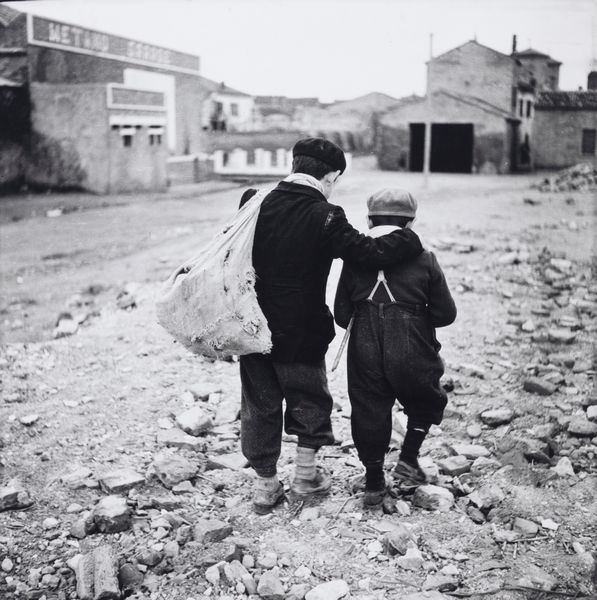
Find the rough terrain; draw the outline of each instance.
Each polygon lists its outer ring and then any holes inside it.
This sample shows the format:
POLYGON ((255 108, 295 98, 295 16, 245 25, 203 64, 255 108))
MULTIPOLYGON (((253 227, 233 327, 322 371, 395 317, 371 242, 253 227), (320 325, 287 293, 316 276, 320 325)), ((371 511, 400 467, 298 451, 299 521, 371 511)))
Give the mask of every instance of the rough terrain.
MULTIPOLYGON (((384 186, 404 187, 416 194, 421 208, 415 228, 436 252, 455 297, 459 313, 456 324, 439 331, 450 401, 442 427, 434 427, 423 448, 425 467, 434 485, 388 501, 385 512, 366 512, 349 483, 362 472, 351 443, 344 363, 328 377, 337 406, 333 416, 338 444, 320 451, 323 462, 335 475, 331 496, 306 505, 291 498, 269 516, 256 516, 250 511, 251 474, 239 452, 239 388, 237 363, 200 359, 179 348, 155 322, 153 299, 161 281, 186 257, 194 253, 235 210, 241 190, 220 184, 171 191, 165 195, 101 198, 79 194, 1 199, 2 347, 0 357, 0 598, 130 597, 163 600, 216 598, 361 599, 590 597, 594 594, 597 542, 597 404, 594 339, 597 328, 597 285, 594 278, 595 197, 590 191, 544 192, 529 187, 538 177, 432 176, 426 189, 419 175, 378 172, 359 159, 334 196, 357 226, 364 224, 366 195, 384 186)), ((287 484, 291 475, 295 440, 285 437, 279 473, 287 484)), ((396 407, 394 444, 387 460, 388 470, 397 456, 405 419, 396 407)), ((328 292, 331 303, 340 264, 334 264, 328 292)), ((340 330, 327 358, 330 365, 340 343, 340 330)))

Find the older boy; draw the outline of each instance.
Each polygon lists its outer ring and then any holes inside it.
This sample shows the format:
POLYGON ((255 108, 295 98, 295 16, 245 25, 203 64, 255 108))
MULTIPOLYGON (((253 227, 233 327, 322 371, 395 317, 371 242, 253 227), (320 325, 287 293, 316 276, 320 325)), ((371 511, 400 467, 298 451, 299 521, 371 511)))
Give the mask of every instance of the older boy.
MULTIPOLYGON (((388 449, 392 430, 392 409, 396 398, 401 403, 408 418, 406 435, 393 474, 402 488, 412 488, 425 482, 426 478, 418 462, 418 454, 431 425, 441 423, 447 398, 439 382, 444 370, 434 328, 448 325, 456 319, 456 308, 442 271, 434 255, 427 250, 414 259, 379 271, 364 268, 345 262, 338 286, 335 302, 335 320, 340 327, 347 328, 352 318, 353 322, 347 357, 348 390, 352 409, 351 423, 353 439, 360 459, 366 469, 364 503, 370 506, 381 504, 385 490, 384 456, 388 449)), ((368 198, 370 236, 377 237, 402 228, 410 228, 416 216, 417 204, 409 192, 386 188, 368 198)))

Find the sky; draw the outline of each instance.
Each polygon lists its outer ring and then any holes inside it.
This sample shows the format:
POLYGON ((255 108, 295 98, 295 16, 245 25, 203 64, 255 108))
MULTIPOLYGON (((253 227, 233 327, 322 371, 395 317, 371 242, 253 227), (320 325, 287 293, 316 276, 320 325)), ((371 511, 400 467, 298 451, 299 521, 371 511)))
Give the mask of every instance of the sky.
POLYGON ((27 12, 200 56, 202 75, 253 95, 276 95, 317 97, 324 102, 357 97, 374 91, 400 97, 415 93, 424 95, 426 66, 431 50, 434 57, 471 39, 505 53, 511 52, 513 34, 517 35, 519 51, 532 47, 561 61, 560 88, 570 90, 585 88, 588 71, 597 68, 597 0, 162 0, 39 0, 4 3, 27 12))

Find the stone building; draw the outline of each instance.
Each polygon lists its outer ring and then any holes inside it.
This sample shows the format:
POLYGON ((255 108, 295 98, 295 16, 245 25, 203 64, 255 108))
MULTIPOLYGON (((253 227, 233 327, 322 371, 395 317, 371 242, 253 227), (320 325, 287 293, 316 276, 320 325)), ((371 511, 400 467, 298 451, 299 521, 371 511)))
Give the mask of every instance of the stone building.
POLYGON ((136 190, 163 190, 167 184, 167 158, 199 152, 201 148, 201 104, 211 91, 202 85, 197 56, 17 11, 0 5, 0 95, 4 100, 1 105, 0 122, 13 122, 12 130, 0 129, 0 186, 27 184, 48 187, 79 187, 102 193, 136 190))
POLYGON ((597 168, 596 140, 597 126, 597 89, 586 91, 569 92, 563 91, 548 91, 539 93, 536 101, 533 128, 533 159, 535 168, 561 168, 582 162, 588 162, 597 168))
POLYGON ((534 106, 537 92, 541 90, 557 90, 560 64, 547 55, 531 50, 517 53, 514 41, 512 54, 506 55, 473 40, 433 58, 427 64, 427 89, 425 97, 388 111, 381 119, 377 134, 377 154, 380 167, 388 169, 423 170, 425 128, 431 123, 430 170, 444 172, 510 172, 529 169, 531 165, 534 106))

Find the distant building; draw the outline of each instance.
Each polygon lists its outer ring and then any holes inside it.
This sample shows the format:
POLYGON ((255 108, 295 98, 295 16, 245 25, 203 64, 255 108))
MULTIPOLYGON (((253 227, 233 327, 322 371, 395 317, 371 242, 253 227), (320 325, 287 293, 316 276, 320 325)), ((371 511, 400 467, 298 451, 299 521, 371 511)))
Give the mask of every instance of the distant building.
POLYGON ((204 130, 213 131, 248 131, 254 129, 254 113, 255 107, 254 98, 248 94, 229 87, 222 83, 217 83, 203 77, 201 79, 204 86, 212 91, 204 103, 202 126, 204 130))
MULTIPOLYGON (((512 54, 506 55, 473 40, 431 59, 427 64, 427 97, 390 110, 381 117, 377 143, 378 162, 382 168, 423 171, 425 127, 431 122, 430 170, 442 172, 513 172, 544 166, 541 140, 556 136, 554 116, 544 117, 546 98, 558 91, 560 62, 532 48, 518 53, 514 36, 512 54)), ((568 165, 575 160, 569 152, 564 162, 568 165)))
POLYGON ((297 131, 297 126, 296 117, 302 110, 314 107, 318 108, 322 105, 317 98, 312 97, 292 98, 284 96, 255 96, 255 105, 253 127, 254 131, 275 131, 279 132, 288 131, 297 131))
POLYGON ((10 128, 0 127, 0 184, 20 183, 52 187, 80 187, 103 193, 137 190, 161 190, 167 186, 167 157, 199 152, 201 148, 201 104, 211 91, 205 87, 199 74, 199 57, 90 29, 24 13, 0 5, 0 94, 4 99, 1 109, 0 124, 11 123, 10 128))

